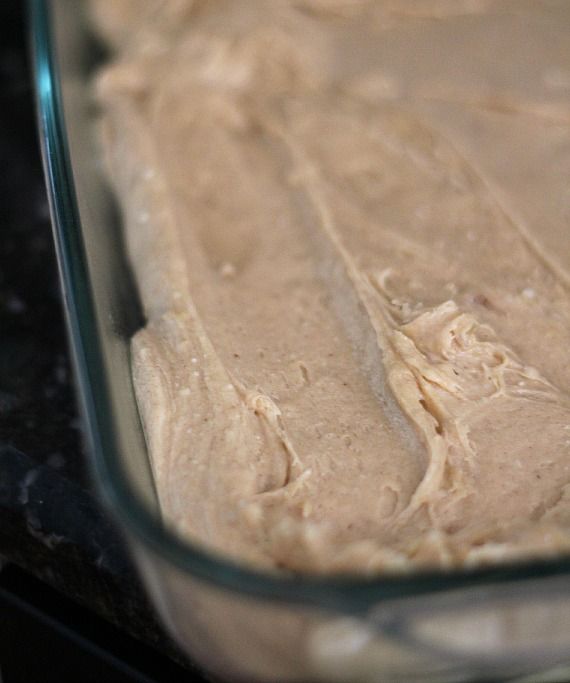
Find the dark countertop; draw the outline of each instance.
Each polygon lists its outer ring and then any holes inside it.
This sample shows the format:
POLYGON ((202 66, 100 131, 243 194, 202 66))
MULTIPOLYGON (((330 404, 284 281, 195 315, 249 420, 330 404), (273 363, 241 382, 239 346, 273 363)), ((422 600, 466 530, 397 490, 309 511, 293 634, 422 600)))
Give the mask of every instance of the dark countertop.
POLYGON ((37 141, 35 115, 26 44, 25 5, 21 0, 3 0, 0 6, 0 152, 2 159, 0 189, 3 232, 0 241, 0 563, 18 566, 163 653, 182 662, 182 657, 157 623, 124 548, 123 539, 104 514, 91 490, 71 377, 48 207, 37 141))

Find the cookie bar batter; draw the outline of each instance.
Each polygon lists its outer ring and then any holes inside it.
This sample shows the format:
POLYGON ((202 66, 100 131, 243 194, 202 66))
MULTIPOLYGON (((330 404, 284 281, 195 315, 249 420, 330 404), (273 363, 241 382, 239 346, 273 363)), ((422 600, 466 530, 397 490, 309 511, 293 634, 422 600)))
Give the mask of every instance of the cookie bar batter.
POLYGON ((570 195, 566 184, 570 173, 570 6, 563 0, 274 0, 171 0, 159 2, 95 0, 92 13, 115 54, 97 80, 106 162, 124 214, 128 247, 148 322, 131 344, 134 381, 164 517, 180 533, 247 564, 298 571, 372 573, 428 566, 468 566, 564 552, 570 548, 570 195))

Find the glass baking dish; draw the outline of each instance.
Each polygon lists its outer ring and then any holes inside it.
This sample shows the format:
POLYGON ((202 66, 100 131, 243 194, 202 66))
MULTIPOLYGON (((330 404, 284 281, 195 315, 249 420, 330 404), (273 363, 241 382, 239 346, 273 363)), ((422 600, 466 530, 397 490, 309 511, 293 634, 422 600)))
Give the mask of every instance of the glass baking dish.
POLYGON ((380 578, 288 576, 253 571, 205 550, 167 528, 161 518, 143 434, 136 407, 129 365, 129 339, 143 322, 130 271, 124 255, 118 214, 103 176, 97 149, 90 84, 92 73, 105 55, 90 32, 83 1, 73 0, 29 0, 40 131, 64 301, 93 472, 101 496, 122 527, 150 595, 167 628, 189 655, 211 672, 231 681, 343 681, 348 682, 493 680, 529 676, 528 681, 570 679, 570 637, 570 562, 567 558, 469 571, 418 573, 380 578))

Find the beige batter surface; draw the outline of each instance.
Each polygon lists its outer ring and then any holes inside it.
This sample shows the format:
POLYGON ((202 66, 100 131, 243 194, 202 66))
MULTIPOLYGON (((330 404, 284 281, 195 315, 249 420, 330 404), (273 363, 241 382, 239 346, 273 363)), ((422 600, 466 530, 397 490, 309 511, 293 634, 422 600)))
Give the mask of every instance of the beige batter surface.
POLYGON ((428 566, 469 566, 570 550, 570 40, 570 4, 565 0, 201 0, 97 0, 91 5, 101 31, 115 48, 115 58, 101 73, 96 87, 103 112, 104 150, 125 217, 127 241, 148 322, 132 341, 135 385, 164 516, 181 533, 231 557, 260 566, 302 571, 371 573, 428 566))

